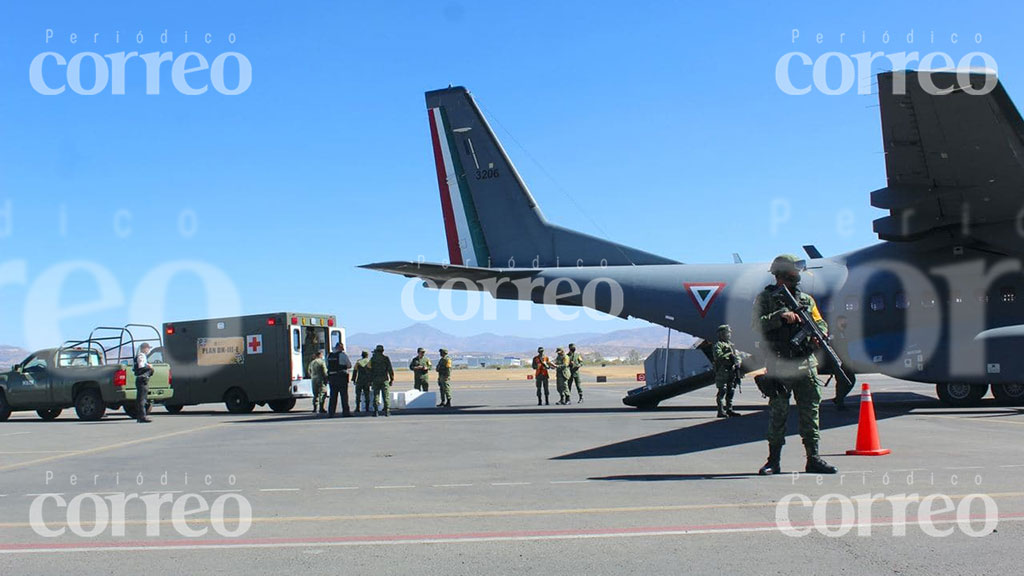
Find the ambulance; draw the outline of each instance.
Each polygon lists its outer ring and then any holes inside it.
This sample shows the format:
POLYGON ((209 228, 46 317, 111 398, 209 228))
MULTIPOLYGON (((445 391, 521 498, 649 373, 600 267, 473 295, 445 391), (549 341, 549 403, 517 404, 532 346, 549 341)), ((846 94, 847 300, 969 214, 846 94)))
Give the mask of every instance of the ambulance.
POLYGON ((323 351, 325 356, 339 343, 345 343, 345 330, 339 326, 335 315, 281 312, 234 317, 172 322, 163 324, 164 346, 151 354, 151 361, 161 360, 170 364, 174 374, 173 399, 164 404, 169 413, 179 413, 184 406, 223 402, 230 413, 250 413, 258 405, 266 405, 276 412, 288 412, 294 408, 298 399, 312 398, 312 383, 307 368, 317 351, 323 351))

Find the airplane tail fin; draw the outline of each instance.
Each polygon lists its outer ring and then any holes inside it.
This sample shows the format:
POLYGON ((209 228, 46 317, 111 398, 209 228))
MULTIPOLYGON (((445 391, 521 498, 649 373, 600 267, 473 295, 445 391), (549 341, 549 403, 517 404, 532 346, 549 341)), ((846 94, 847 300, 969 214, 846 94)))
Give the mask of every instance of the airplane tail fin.
POLYGON ((675 261, 549 224, 469 92, 462 86, 426 92, 426 102, 450 261, 457 265, 484 267, 545 267, 581 265, 630 265, 671 264, 675 261))

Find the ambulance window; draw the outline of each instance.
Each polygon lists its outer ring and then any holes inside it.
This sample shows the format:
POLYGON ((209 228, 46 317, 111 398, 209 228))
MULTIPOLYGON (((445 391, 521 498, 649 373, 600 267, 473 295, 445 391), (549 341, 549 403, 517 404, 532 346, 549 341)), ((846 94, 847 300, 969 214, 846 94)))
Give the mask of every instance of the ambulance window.
POLYGON ((341 337, 340 332, 336 331, 331 331, 330 346, 331 350, 334 350, 341 341, 341 337))
POLYGON ((910 306, 910 301, 906 293, 902 291, 896 293, 895 298, 895 305, 897 309, 908 309, 910 306))
POLYGON ((845 303, 845 307, 844 307, 846 311, 854 311, 858 310, 858 298, 855 296, 847 296, 845 303))
POLYGON ((1001 290, 1001 301, 1004 303, 1015 303, 1015 288, 1011 287, 1002 287, 1001 290))
POLYGON ((875 293, 870 296, 869 303, 870 309, 875 312, 880 312, 885 310, 885 301, 884 296, 880 293, 875 293))
POLYGON ((293 352, 297 353, 301 352, 301 342, 300 333, 298 329, 294 329, 292 332, 292 336, 293 352))

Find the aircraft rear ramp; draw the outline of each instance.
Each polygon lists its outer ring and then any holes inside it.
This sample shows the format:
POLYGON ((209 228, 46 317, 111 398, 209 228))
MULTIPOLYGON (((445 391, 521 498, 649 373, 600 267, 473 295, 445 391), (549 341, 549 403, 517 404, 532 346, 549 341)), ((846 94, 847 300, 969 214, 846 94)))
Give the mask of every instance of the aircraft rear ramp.
POLYGON ((714 371, 708 356, 701 348, 681 349, 657 348, 645 359, 645 385, 628 391, 623 400, 624 404, 642 409, 654 409, 662 401, 712 385, 714 381, 714 371))

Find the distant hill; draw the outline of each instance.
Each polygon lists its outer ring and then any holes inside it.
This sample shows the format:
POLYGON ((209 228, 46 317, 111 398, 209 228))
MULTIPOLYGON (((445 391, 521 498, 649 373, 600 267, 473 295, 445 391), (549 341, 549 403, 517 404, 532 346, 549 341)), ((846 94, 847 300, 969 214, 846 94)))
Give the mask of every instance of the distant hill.
POLYGON ((29 353, 28 351, 16 347, 0 345, 0 368, 5 370, 24 359, 29 353))
MULTIPOLYGON (((664 346, 667 332, 665 328, 655 326, 620 330, 607 333, 572 333, 551 337, 533 337, 513 336, 484 333, 466 337, 451 335, 421 322, 400 330, 377 333, 360 333, 349 335, 347 339, 349 350, 356 353, 362 350, 370 350, 378 344, 384 345, 387 350, 401 356, 413 355, 416 348, 422 346, 433 356, 440 347, 446 347, 453 356, 468 355, 513 356, 531 358, 538 346, 544 346, 548 352, 553 354, 556 348, 574 342, 583 354, 599 354, 606 358, 623 357, 635 349, 643 358, 655 348, 664 346)), ((687 334, 672 332, 672 347, 686 348, 692 346, 697 339, 687 334)))

